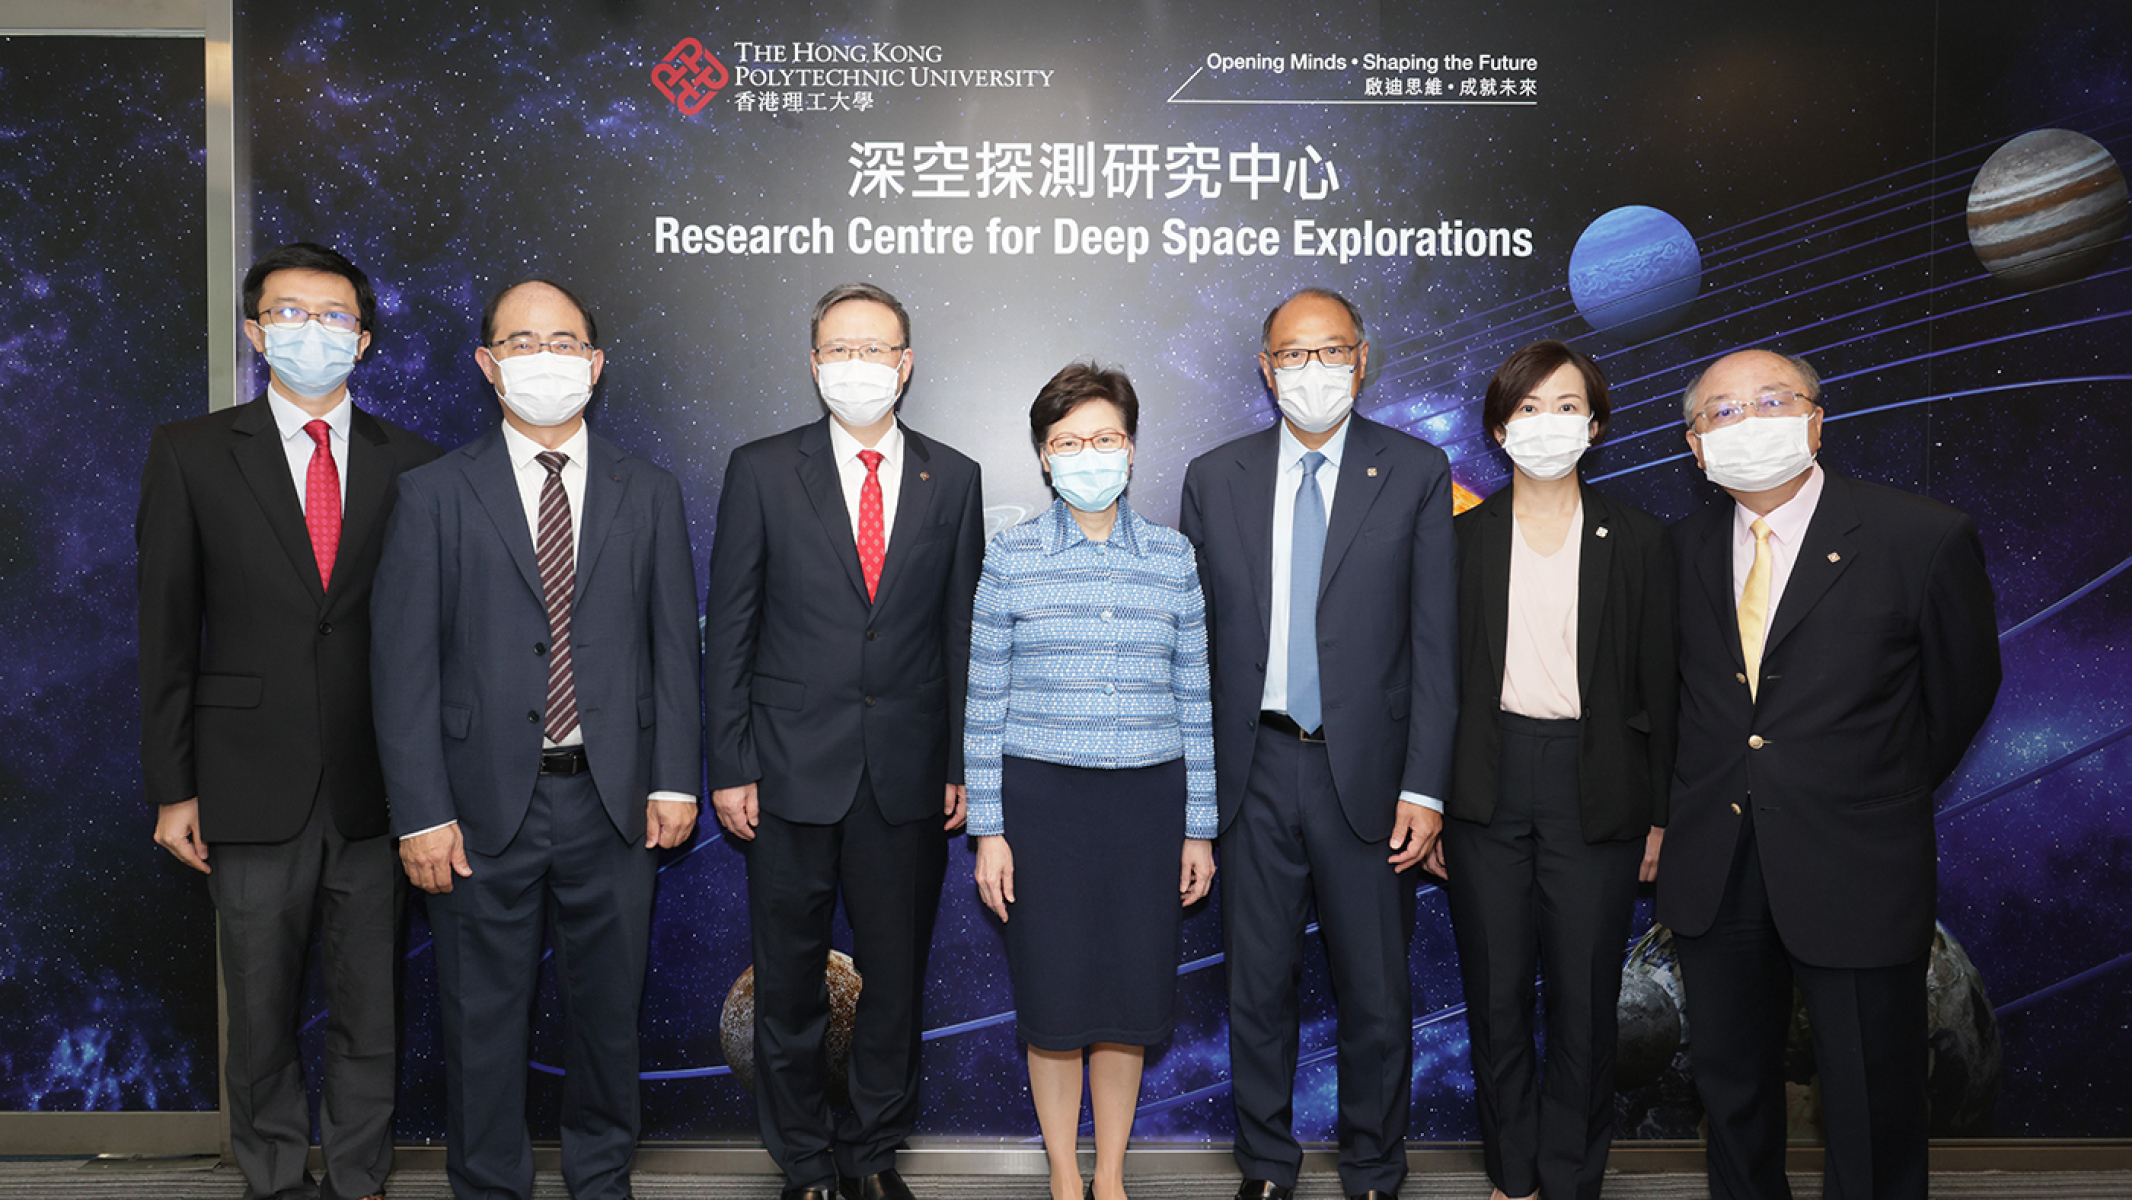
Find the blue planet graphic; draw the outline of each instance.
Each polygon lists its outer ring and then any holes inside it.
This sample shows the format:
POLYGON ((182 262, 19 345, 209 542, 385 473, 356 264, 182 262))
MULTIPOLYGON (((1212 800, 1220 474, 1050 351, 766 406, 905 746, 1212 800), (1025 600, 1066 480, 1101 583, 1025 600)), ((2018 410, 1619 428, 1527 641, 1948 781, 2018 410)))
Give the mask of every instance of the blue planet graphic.
POLYGON ((1698 292, 1702 266, 1699 250, 1687 227, 1666 212, 1647 206, 1633 205, 1613 209, 1593 221, 1577 239, 1569 262, 1569 286, 1576 309, 1596 331, 1632 341, 1654 337, 1679 327, 1698 292))

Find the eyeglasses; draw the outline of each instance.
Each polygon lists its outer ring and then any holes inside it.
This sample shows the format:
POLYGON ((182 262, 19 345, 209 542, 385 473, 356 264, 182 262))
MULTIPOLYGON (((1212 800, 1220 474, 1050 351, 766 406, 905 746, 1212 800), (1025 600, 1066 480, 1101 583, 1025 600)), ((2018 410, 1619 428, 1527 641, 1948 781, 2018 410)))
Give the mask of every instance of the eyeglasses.
POLYGON ((300 326, 314 319, 329 330, 344 333, 357 333, 361 327, 359 314, 343 311, 313 312, 297 306, 282 306, 262 311, 256 319, 263 326, 300 326))
POLYGON ((1277 368, 1285 369, 1303 366, 1313 358, 1327 367, 1353 366, 1358 346, 1359 345, 1333 345, 1307 349, 1291 348, 1268 352, 1268 356, 1277 368))
POLYGON ((591 344, 573 339, 543 341, 529 335, 500 339, 487 345, 493 355, 500 359, 532 354, 544 351, 575 358, 590 358, 596 349, 591 344))
POLYGON ((1070 434, 1057 435, 1046 442, 1045 447, 1050 454, 1057 457, 1069 457, 1079 454, 1085 449, 1093 449, 1100 452, 1109 452, 1126 448, 1130 443, 1130 438, 1125 433, 1113 430, 1104 430, 1086 436, 1070 434))
POLYGON ((814 351, 817 360, 826 363, 839 363, 848 361, 855 357, 867 362, 883 365, 890 364, 907 348, 906 344, 890 345, 878 343, 863 343, 859 344, 834 344, 818 347, 814 351))
POLYGON ((1770 388, 1746 400, 1722 399, 1703 408, 1697 413, 1692 424, 1699 433, 1734 425, 1744 419, 1800 414, 1812 406, 1815 398, 1796 391, 1770 388))

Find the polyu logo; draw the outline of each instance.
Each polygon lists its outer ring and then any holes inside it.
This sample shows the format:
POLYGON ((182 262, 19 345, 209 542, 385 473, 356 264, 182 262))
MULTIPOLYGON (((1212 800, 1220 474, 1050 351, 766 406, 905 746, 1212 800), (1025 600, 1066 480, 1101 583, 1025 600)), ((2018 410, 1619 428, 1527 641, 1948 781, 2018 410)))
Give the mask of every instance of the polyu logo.
POLYGON ((730 80, 728 69, 694 37, 683 38, 652 70, 650 78, 683 115, 699 114, 730 80))

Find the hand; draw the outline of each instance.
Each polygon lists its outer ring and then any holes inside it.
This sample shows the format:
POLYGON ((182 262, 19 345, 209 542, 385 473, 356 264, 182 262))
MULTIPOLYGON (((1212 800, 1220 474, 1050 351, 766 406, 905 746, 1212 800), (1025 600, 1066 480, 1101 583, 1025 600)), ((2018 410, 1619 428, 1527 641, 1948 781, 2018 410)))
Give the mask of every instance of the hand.
POLYGON ((671 849, 684 843, 693 831, 698 814, 698 805, 689 802, 654 799, 647 799, 647 813, 646 848, 671 849))
POLYGON ((410 881, 416 886, 431 894, 450 893, 453 889, 453 876, 471 877, 472 872, 465 854, 460 827, 455 823, 403 839, 399 843, 400 856, 410 881))
POLYGON ((963 827, 967 819, 967 797, 965 785, 947 784, 944 809, 946 817, 945 830, 953 831, 963 827))
POLYGON ((1012 852, 1003 835, 989 835, 977 839, 975 878, 982 903, 1003 922, 1009 919, 1008 906, 1014 902, 1012 852))
POLYGON ((758 823, 758 783, 752 782, 733 788, 715 789, 712 794, 712 802, 721 825, 730 835, 743 841, 752 841, 755 835, 754 831, 758 823))
POLYGON ((1639 882, 1652 883, 1656 881, 1664 832, 1664 828, 1654 826, 1648 831, 1645 848, 1638 876, 1639 882))
POLYGON ((199 832, 198 815, 198 801, 196 797, 160 807, 153 839, 184 864, 202 873, 212 873, 206 861, 210 850, 199 832))
POLYGON ((1209 894, 1216 869, 1210 840, 1197 838, 1187 838, 1183 844, 1180 883, 1181 904, 1186 908, 1203 899, 1209 894))
POLYGON ((1396 871, 1403 871, 1421 862, 1431 874, 1444 877, 1444 863, 1440 841, 1443 823, 1442 814, 1425 805, 1399 800, 1395 827, 1390 840, 1390 848, 1395 852, 1387 859, 1396 871))

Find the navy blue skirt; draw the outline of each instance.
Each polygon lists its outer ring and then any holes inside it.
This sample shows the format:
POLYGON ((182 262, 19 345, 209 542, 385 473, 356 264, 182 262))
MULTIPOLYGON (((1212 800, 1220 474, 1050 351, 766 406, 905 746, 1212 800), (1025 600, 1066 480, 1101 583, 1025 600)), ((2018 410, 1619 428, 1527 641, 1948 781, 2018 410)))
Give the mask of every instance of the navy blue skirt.
POLYGON ((1002 806, 1005 834, 1013 854, 1015 899, 1005 930, 1020 1038, 1033 1047, 1057 1051, 1080 1049, 1099 1042, 1149 1046, 1169 1037, 1181 944, 1180 872, 1185 823, 1186 774, 1184 760, 1130 769, 1082 768, 1007 756, 1003 761, 1002 806))

